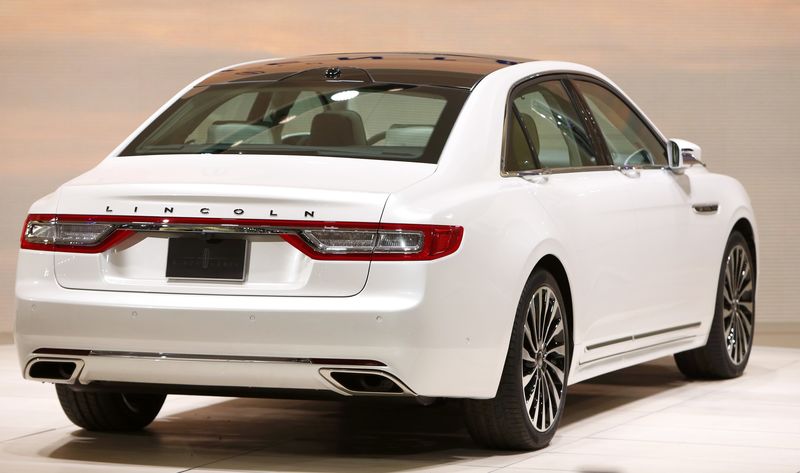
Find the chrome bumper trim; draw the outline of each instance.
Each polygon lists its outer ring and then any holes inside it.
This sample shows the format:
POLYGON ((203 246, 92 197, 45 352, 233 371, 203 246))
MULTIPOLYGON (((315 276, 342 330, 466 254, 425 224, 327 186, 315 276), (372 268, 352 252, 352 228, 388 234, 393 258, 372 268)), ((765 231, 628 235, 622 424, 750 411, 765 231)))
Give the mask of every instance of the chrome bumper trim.
POLYGON ((96 357, 109 357, 156 360, 185 361, 233 362, 240 363, 288 363, 318 365, 371 366, 386 366, 385 363, 373 360, 355 359, 296 357, 257 356, 239 355, 223 355, 189 354, 158 352, 145 352, 98 350, 63 349, 51 348, 41 348, 34 351, 34 355, 51 355, 69 357, 81 356, 96 357))

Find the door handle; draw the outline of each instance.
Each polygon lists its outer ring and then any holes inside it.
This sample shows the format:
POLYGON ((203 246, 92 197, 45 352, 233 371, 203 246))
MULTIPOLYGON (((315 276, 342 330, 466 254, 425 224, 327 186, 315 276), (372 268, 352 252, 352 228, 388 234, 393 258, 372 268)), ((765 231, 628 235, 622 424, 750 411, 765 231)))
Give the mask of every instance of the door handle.
POLYGON ((627 177, 632 178, 638 178, 640 177, 640 173, 638 169, 634 167, 627 166, 623 166, 618 168, 618 169, 621 173, 627 177))
POLYGON ((532 183, 539 184, 546 184, 549 180, 550 171, 546 169, 535 172, 521 172, 517 175, 527 181, 532 183))

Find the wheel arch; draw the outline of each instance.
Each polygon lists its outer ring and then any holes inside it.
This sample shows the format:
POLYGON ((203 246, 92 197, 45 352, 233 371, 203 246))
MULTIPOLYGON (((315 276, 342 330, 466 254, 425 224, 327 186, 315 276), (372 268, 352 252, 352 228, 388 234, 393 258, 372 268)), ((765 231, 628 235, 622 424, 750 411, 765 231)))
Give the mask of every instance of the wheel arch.
POLYGON ((572 291, 568 275, 566 269, 560 259, 552 254, 547 254, 541 258, 535 265, 530 274, 532 275, 536 270, 541 269, 545 270, 552 274, 556 280, 563 297, 565 306, 565 311, 567 319, 567 330, 570 338, 570 360, 573 360, 574 350, 574 324, 572 291))
POLYGON ((747 218, 743 217, 738 219, 732 228, 730 233, 737 232, 743 235, 743 236, 747 242, 753 260, 754 272, 758 275, 758 263, 756 239, 754 227, 750 221, 747 218))

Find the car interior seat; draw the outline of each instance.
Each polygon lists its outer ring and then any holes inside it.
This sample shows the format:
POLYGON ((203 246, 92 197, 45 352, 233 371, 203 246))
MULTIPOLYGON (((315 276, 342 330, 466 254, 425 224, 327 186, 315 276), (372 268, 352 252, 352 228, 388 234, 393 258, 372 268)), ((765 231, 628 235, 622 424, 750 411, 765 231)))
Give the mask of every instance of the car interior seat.
POLYGON ((305 144, 309 146, 353 146, 366 145, 366 135, 361 116, 356 111, 346 110, 339 111, 328 111, 318 114, 313 118, 308 139, 305 144))

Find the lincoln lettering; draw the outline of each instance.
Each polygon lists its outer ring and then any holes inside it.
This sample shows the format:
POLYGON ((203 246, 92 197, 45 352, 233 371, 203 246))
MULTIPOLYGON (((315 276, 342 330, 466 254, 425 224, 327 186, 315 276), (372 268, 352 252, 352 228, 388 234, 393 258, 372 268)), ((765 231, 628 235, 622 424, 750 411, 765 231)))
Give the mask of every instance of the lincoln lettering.
MULTIPOLYGON (((243 216, 246 214, 253 217, 265 216, 274 217, 284 216, 283 210, 280 214, 277 210, 271 209, 264 211, 253 212, 242 208, 235 208, 231 210, 223 213, 229 212, 235 216, 243 216)), ((125 208, 118 209, 112 205, 105 205, 105 213, 117 213, 121 215, 126 215, 125 208)), ((157 212, 167 215, 171 215, 175 213, 176 207, 172 206, 158 207, 157 212)), ((197 210, 200 215, 210 215, 214 214, 213 208, 203 207, 197 210)), ((302 218, 314 218, 316 210, 302 210, 302 218)), ((139 213, 139 206, 131 206, 129 212, 133 214, 139 213)), ((297 216, 300 212, 290 212, 285 215, 287 217, 297 216)))

